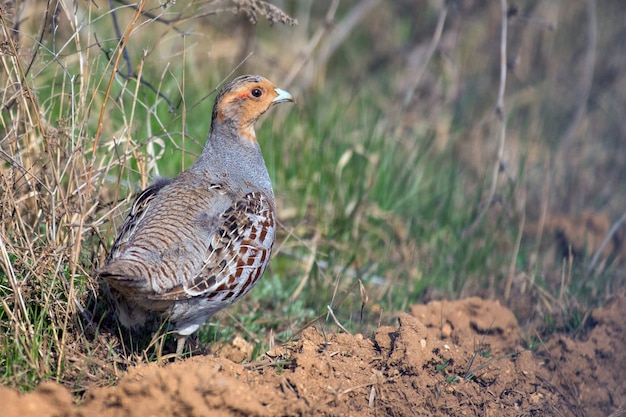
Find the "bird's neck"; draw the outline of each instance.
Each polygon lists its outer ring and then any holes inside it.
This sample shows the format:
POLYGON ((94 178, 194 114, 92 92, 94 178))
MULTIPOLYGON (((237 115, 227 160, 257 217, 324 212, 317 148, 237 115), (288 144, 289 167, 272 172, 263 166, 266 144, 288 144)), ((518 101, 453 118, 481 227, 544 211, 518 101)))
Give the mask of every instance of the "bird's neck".
MULTIPOLYGON (((237 133, 236 127, 223 123, 214 123, 208 136, 207 141, 198 161, 190 168, 204 175, 210 174, 212 181, 220 181, 223 177, 228 183, 240 185, 242 189, 260 189, 272 195, 271 182, 264 162, 259 143, 255 140, 250 140, 250 137, 243 137, 237 133)), ((248 134, 255 135, 253 126, 248 134)))

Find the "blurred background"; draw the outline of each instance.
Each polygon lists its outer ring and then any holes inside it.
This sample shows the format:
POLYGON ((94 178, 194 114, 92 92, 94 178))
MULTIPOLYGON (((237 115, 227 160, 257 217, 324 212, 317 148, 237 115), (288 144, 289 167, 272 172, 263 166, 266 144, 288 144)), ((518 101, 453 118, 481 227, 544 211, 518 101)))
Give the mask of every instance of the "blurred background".
MULTIPOLYGON (((217 316, 200 331, 200 341, 220 347, 241 336, 252 346, 252 357, 294 336, 313 320, 332 330, 337 322, 351 331, 367 335, 413 303, 473 296, 495 299, 510 307, 524 327, 546 336, 555 331, 584 332, 590 310, 624 287, 624 246, 626 207, 626 12, 621 1, 570 0, 482 1, 405 0, 277 1, 244 0, 154 1, 19 1, 1 0, 0 225, 0 365, 7 384, 28 388, 50 376, 77 387, 113 376, 116 368, 139 360, 110 319, 107 306, 97 302, 99 286, 94 272, 103 261, 135 195, 157 176, 174 176, 194 162, 205 143, 215 91, 238 74, 262 74, 297 98, 296 106, 281 106, 266 116, 256 130, 277 195, 280 230, 272 262, 260 283, 243 301, 217 316)), ((145 359, 156 353, 140 343, 145 359)))

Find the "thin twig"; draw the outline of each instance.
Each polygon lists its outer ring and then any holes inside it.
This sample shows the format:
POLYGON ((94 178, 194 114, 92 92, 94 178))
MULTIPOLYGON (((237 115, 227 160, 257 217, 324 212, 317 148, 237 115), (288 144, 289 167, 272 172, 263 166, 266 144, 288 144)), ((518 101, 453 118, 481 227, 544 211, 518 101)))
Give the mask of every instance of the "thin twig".
MULTIPOLYGON (((48 25, 47 23, 50 12, 51 0, 48 0, 44 16, 42 22, 41 29, 37 41, 33 43, 35 46, 31 56, 30 61, 23 73, 23 77, 19 84, 14 85, 16 89, 19 90, 19 86, 25 83, 25 78, 30 72, 42 45, 44 35, 48 29, 48 25)), ((20 19, 16 19, 15 25, 11 32, 18 34, 19 32, 19 25, 20 19)), ((13 99, 3 106, 8 110, 17 102, 17 99, 13 99)), ((1 9, 0 13, 2 13, 1 9)))
MULTIPOLYGON (((118 75, 125 80, 135 80, 140 84, 145 86, 165 101, 168 105, 170 111, 172 112, 176 110, 177 106, 162 92, 158 89, 151 83, 133 71, 132 67, 132 63, 130 62, 130 58, 126 59, 127 55, 125 53, 125 59, 128 70, 124 73, 118 71, 117 74, 118 75)), ((109 53, 100 42, 95 34, 96 44, 102 52, 106 57, 108 61, 111 61, 111 57, 109 53)))
MULTIPOLYGON (((117 9, 113 5, 113 0, 109 0, 109 4, 111 11, 110 15, 111 15, 113 26, 118 42, 121 40, 122 36, 117 16, 117 9)), ((128 51, 125 47, 122 51, 124 60, 126 63, 127 68, 126 73, 126 78, 130 78, 132 75, 132 65, 128 51)), ((121 72, 118 73, 122 76, 121 72)))
POLYGON ((327 309, 329 313, 333 319, 336 325, 343 331, 348 334, 350 334, 350 333, 338 320, 334 314, 333 310, 330 305, 327 305, 327 309))
MULTIPOLYGON (((182 35, 187 32, 179 29, 174 25, 177 23, 179 23, 185 20, 180 18, 182 16, 182 12, 178 14, 178 17, 173 19, 165 19, 159 16, 144 10, 140 10, 142 15, 151 20, 153 20, 171 27, 173 30, 182 35)), ((138 5, 134 3, 130 3, 123 0, 115 0, 116 2, 129 7, 133 9, 138 10, 138 5)), ((211 11, 213 12, 204 13, 200 15, 194 15, 193 18, 205 17, 204 16, 217 14, 220 11, 211 11)), ((109 0, 112 9, 113 9, 112 0, 109 0)))
MULTIPOLYGON (((104 123, 106 107, 110 96, 112 86, 119 67, 119 62, 123 55, 127 43, 135 27, 147 0, 141 0, 137 8, 137 10, 132 20, 129 24, 123 37, 121 38, 117 48, 117 55, 115 59, 109 80, 109 82, 104 95, 95 136, 93 140, 92 153, 92 158, 96 157, 100 137, 102 133, 102 128, 104 123)), ((93 164, 92 164, 89 171, 87 179, 87 190, 86 194, 88 197, 91 193, 91 185, 93 174, 93 164)))
POLYGON ((320 234, 317 230, 312 242, 312 246, 311 251, 309 255, 306 260, 303 276, 298 285, 298 286, 289 299, 293 302, 298 299, 302 291, 306 285, 312 273, 313 267, 316 263, 318 243, 320 239, 320 234))
MULTIPOLYGON (((4 266, 5 275, 8 277, 8 281, 12 289, 13 293, 15 297, 16 303, 19 307, 22 314, 25 319, 29 317, 25 302, 21 290, 21 286, 18 282, 10 257, 2 238, 2 234, 0 234, 0 253, 4 266)), ((21 321, 17 319, 16 324, 22 323, 21 321)))
POLYGON ((499 86, 495 111, 496 116, 500 124, 498 150, 492 173, 491 185, 488 196, 485 203, 473 224, 466 229, 463 233, 464 237, 471 235, 480 223, 482 219, 489 209, 493 201, 496 192, 499 173, 503 167, 503 157, 505 145, 506 133, 506 120, 504 116, 504 99, 507 75, 507 44, 508 22, 508 9, 507 0, 501 0, 501 21, 500 58, 500 75, 499 86))
POLYGON ((587 269, 589 273, 594 269, 599 259, 607 245, 612 238, 626 220, 626 212, 624 212, 618 221, 614 223, 598 248, 594 254, 589 265, 587 269))
MULTIPOLYGON (((307 328, 311 326, 318 321, 323 318, 328 314, 326 313, 322 313, 310 320, 306 323, 298 330, 291 335, 285 342, 285 343, 292 340, 296 338, 307 328)), ((352 292, 358 284, 358 279, 345 291, 342 298, 338 302, 334 303, 335 306, 339 306, 343 304, 343 303, 352 292)))
POLYGON ((308 72, 302 76, 299 84, 305 89, 309 88, 320 71, 325 68, 329 60, 339 46, 341 46, 359 23, 377 6, 381 3, 381 0, 363 0, 356 3, 356 5, 347 13, 345 18, 338 24, 337 24, 326 42, 321 45, 316 61, 308 66, 308 72))
MULTIPOLYGON (((484 368, 488 367, 490 365, 494 362, 509 358, 519 354, 521 351, 513 352, 506 354, 501 355, 497 357, 492 358, 485 362, 472 369, 469 369, 464 377, 465 381, 475 376, 477 372, 484 368)), ((476 355, 476 353, 473 354, 476 355)))
POLYGON ((521 243, 525 226, 526 216, 526 190, 522 188, 521 204, 522 216, 521 221, 519 227, 512 258, 509 267, 508 275, 506 283, 504 292, 504 296, 505 300, 508 300, 510 296, 511 290, 520 249, 521 247, 521 243))
POLYGON ((405 96, 402 109, 403 109, 402 114, 407 109, 423 75, 435 52, 440 42, 447 15, 447 2, 444 2, 444 5, 440 11, 436 27, 430 43, 425 57, 422 64, 418 70, 416 75, 406 93, 405 96))
POLYGON ((542 238, 544 233, 549 205, 550 187, 551 182, 550 179, 550 162, 551 160, 549 150, 545 159, 544 176, 545 180, 542 187, 540 211, 540 215, 537 227, 535 247, 533 252, 533 256, 530 257, 531 261, 530 269, 530 284, 534 286, 536 275, 536 265, 538 261, 542 238))
POLYGON ((310 61, 313 53, 323 38, 324 35, 334 27, 333 21, 339 4, 339 0, 333 0, 325 16, 323 25, 319 27, 315 33, 304 48, 302 48, 296 61, 283 81, 284 88, 289 88, 289 87, 295 78, 306 64, 310 61))

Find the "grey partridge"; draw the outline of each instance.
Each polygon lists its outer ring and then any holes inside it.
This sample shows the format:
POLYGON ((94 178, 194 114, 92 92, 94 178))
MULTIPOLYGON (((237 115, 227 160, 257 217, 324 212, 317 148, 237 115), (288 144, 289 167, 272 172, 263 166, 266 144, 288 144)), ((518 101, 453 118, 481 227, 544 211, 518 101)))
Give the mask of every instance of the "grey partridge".
POLYGON ((137 197, 117 237, 99 274, 109 284, 119 322, 126 327, 133 328, 144 324, 150 312, 157 312, 170 320, 178 337, 177 354, 182 355, 186 338, 197 330, 208 318, 241 298, 258 282, 269 261, 275 235, 275 202, 271 183, 253 126, 261 115, 277 103, 294 101, 289 93, 278 88, 261 76, 246 75, 236 78, 224 87, 215 99, 210 130, 205 146, 198 160, 191 167, 172 179, 158 179, 137 197))

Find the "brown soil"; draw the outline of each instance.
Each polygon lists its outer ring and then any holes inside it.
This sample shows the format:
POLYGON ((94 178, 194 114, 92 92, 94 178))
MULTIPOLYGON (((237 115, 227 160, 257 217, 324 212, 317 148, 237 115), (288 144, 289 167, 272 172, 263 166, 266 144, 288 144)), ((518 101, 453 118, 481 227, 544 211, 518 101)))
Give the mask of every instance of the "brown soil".
POLYGON ((626 358, 626 296, 620 295, 592 313, 586 334, 577 340, 564 336, 555 336, 532 352, 521 347, 520 328, 512 313, 496 302, 473 298, 452 302, 437 302, 411 307, 411 314, 400 314, 397 327, 380 327, 371 338, 346 334, 324 335, 314 328, 306 328, 297 342, 268 353, 267 361, 245 366, 229 359, 241 346, 215 356, 199 356, 162 366, 154 364, 133 367, 115 387, 91 389, 77 406, 70 391, 55 383, 44 383, 34 392, 22 395, 8 388, 0 388, 0 413, 3 417, 94 416, 267 416, 290 415, 336 416, 602 416, 626 414, 626 358))

